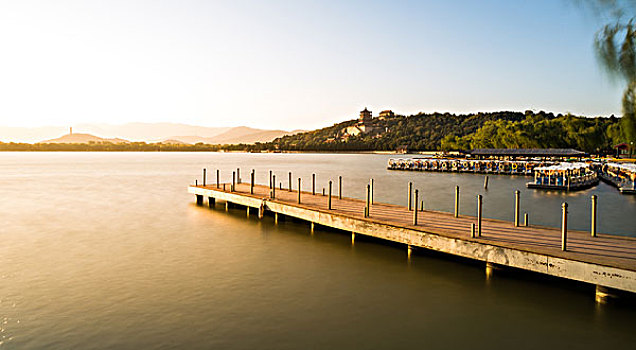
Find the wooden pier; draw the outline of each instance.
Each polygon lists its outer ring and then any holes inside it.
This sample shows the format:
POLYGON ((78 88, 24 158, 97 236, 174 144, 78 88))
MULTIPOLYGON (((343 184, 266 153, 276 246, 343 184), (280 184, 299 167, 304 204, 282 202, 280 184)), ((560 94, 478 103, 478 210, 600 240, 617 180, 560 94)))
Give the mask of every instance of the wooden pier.
POLYGON ((190 185, 187 192, 196 195, 197 204, 202 205, 205 197, 212 207, 217 200, 226 202, 226 207, 233 204, 238 205, 261 218, 265 212, 297 218, 309 222, 312 230, 315 224, 352 232, 352 240, 359 234, 405 244, 408 252, 415 247, 433 250, 485 262, 487 272, 496 267, 512 267, 596 285, 596 298, 600 302, 614 291, 636 292, 636 238, 599 234, 579 231, 565 230, 567 246, 561 229, 533 225, 525 226, 519 224, 518 215, 514 222, 482 218, 481 222, 475 217, 421 209, 416 203, 417 214, 407 207, 377 202, 369 199, 369 188, 367 188, 367 200, 347 198, 336 193, 332 196, 286 188, 276 188, 272 199, 270 187, 248 183, 220 184, 190 185))

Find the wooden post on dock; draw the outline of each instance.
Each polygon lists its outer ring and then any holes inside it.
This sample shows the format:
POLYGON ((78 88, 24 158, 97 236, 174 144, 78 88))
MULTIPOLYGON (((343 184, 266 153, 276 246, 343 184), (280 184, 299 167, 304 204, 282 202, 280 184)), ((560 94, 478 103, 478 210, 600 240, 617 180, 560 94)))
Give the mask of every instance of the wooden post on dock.
POLYGON ((195 179, 195 186, 198 186, 198 179, 195 179))
POLYGON ((591 236, 596 238, 597 234, 597 219, 596 221, 597 213, 597 196, 592 194, 591 199, 591 236))
POLYGON ((272 175, 272 185, 273 183, 272 190, 272 199, 275 199, 276 197, 276 189, 275 182, 276 178, 275 175, 272 175))
POLYGON ((520 192, 521 191, 517 190, 515 192, 515 198, 514 217, 514 225, 515 227, 519 227, 520 209, 520 192))
POLYGON ((456 186, 455 189, 455 202, 454 217, 457 218, 458 218, 459 214, 459 208, 460 194, 460 190, 459 186, 456 186))
POLYGON ((339 199, 342 199, 342 176, 339 176, 338 179, 338 195, 339 199))
POLYGON ((527 227, 529 226, 529 222, 528 213, 524 213, 524 226, 527 227))
POLYGON ((298 204, 301 204, 301 179, 299 176, 298 181, 298 204))
POLYGON ((240 172, 240 168, 237 168, 236 173, 237 171, 237 183, 240 184, 241 182, 240 172))
POLYGON ((232 192, 236 191, 235 190, 236 178, 236 173, 237 172, 233 171, 232 180, 232 184, 230 190, 232 192))
POLYGON ((412 182, 409 182, 408 185, 408 210, 411 211, 412 209, 412 190, 413 186, 412 182))
POLYGON ((199 206, 203 205, 203 196, 201 195, 196 195, 196 204, 199 206))
POLYGON ((364 217, 369 217, 370 215, 370 187, 369 183, 366 187, 366 196, 364 213, 364 217))
POLYGON ((253 168, 252 171, 250 175, 250 194, 254 195, 254 189, 255 175, 255 171, 253 168))
POLYGON ((315 173, 313 173, 312 176, 312 195, 315 195, 315 173))
POLYGON ((331 210, 332 208, 332 182, 330 179, 329 183, 328 200, 328 209, 331 210))
POLYGON ((374 180, 372 177, 370 180, 370 204, 371 206, 374 202, 374 180))
POLYGON ((272 172, 273 171, 269 170, 269 185, 270 191, 273 187, 272 176, 272 172))
POLYGON ((323 186, 322 191, 322 196, 325 196, 325 189, 323 186))
POLYGON ((220 188, 220 182, 219 169, 217 169, 216 172, 216 185, 217 189, 220 188))
POLYGON ((424 210, 424 200, 421 200, 420 203, 420 211, 423 212, 424 210))
POLYGON ((482 230, 482 195, 478 195, 477 198, 477 236, 481 238, 482 230))
POLYGON ((203 168, 203 186, 206 186, 206 168, 203 168))
POLYGON ((471 223, 471 237, 474 238, 476 237, 475 227, 475 223, 471 223))
POLYGON ((289 172, 288 184, 289 186, 288 191, 291 192, 292 192, 292 172, 289 172))
POLYGON ((567 216, 568 212, 567 207, 568 209, 568 205, 565 201, 562 205, 562 225, 561 229, 562 239, 562 250, 566 252, 567 246, 567 216))
POLYGON ((213 208, 215 204, 215 198, 213 197, 208 197, 208 203, 210 208, 213 208))
POLYGON ((484 189, 487 189, 488 187, 488 182, 489 178, 487 174, 485 177, 484 184, 484 189))
POLYGON ((418 223, 418 212, 417 208, 418 204, 418 192, 419 192, 416 188, 414 195, 415 203, 415 207, 413 211, 413 225, 417 225, 418 223))

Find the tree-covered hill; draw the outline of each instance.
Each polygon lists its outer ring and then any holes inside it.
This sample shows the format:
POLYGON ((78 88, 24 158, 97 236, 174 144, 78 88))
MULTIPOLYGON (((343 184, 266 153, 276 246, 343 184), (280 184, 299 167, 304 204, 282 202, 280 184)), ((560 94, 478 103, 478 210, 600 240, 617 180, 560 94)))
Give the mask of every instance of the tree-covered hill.
POLYGON ((521 121, 510 121, 504 120, 488 121, 474 133, 462 136, 449 135, 443 139, 441 145, 442 149, 506 148, 573 148, 596 154, 609 152, 613 144, 621 142, 621 125, 616 117, 604 118, 589 118, 572 116, 568 115, 551 118, 540 115, 529 115, 521 121))
POLYGON ((592 152, 610 149, 612 144, 620 141, 619 133, 618 118, 590 118, 541 112, 503 112, 467 114, 458 115, 447 113, 423 113, 407 116, 397 116, 381 119, 376 118, 369 124, 377 131, 348 137, 342 133, 345 128, 358 124, 358 120, 351 120, 328 127, 304 133, 279 138, 269 143, 255 145, 259 149, 276 149, 284 151, 393 151, 405 145, 411 151, 420 151, 481 148, 486 147, 519 148, 530 147, 570 147, 592 152))
POLYGON ((336 124, 332 126, 312 131, 280 138, 263 145, 267 150, 272 147, 282 150, 307 151, 392 151, 402 146, 407 146, 409 150, 436 150, 440 149, 442 139, 449 134, 463 136, 474 132, 486 122, 495 120, 518 121, 524 119, 524 114, 519 112, 496 112, 492 113, 481 113, 465 115, 458 115, 447 113, 435 113, 429 114, 423 113, 407 116, 396 116, 383 119, 374 118, 370 125, 378 130, 378 132, 348 137, 343 137, 343 129, 357 124, 358 120, 352 120, 336 124))

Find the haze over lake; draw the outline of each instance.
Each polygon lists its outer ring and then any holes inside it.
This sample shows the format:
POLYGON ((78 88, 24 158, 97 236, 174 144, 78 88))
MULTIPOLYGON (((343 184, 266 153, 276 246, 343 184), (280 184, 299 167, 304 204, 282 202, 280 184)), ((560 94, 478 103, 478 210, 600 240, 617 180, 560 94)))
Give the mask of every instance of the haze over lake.
POLYGON ((230 181, 231 171, 240 166, 244 177, 255 168, 257 183, 266 184, 271 169, 286 183, 287 171, 308 180, 316 172, 319 189, 342 174, 344 195, 362 198, 369 178, 375 178, 375 200, 405 205, 408 180, 423 193, 427 209, 452 211, 455 185, 462 187, 462 214, 475 215, 475 195, 484 194, 484 216, 512 220, 515 188, 521 190, 522 212, 529 212, 531 223, 558 227, 561 201, 570 203, 571 229, 589 229, 589 198, 593 193, 599 196, 599 232, 635 236, 636 197, 622 195, 604 183, 590 190, 572 193, 525 190, 529 177, 490 176, 488 191, 483 190, 483 175, 400 172, 385 170, 389 156, 353 154, 135 153, 0 153, 1 222, 0 307, 0 349, 129 349, 152 348, 222 349, 377 348, 558 348, 623 349, 634 344, 633 322, 636 311, 632 306, 595 305, 592 286, 554 280, 523 273, 502 273, 487 281, 482 265, 418 250, 409 264, 403 247, 357 237, 354 247, 347 233, 319 229, 312 237, 307 223, 290 220, 275 226, 271 217, 246 219, 244 210, 198 208, 186 190, 206 166, 211 183, 214 169, 221 169, 222 181, 230 181))

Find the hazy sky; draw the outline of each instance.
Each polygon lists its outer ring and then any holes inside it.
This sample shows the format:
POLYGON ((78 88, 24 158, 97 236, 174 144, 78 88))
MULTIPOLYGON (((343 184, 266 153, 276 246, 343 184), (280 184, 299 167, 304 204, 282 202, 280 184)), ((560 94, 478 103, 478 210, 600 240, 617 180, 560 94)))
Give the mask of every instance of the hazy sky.
POLYGON ((438 111, 460 112, 531 109, 591 115, 620 114, 621 87, 607 80, 595 61, 592 42, 602 22, 567 0, 327 1, 112 1, 58 1, 0 0, 0 125, 15 126, 70 125, 81 123, 179 122, 211 126, 249 126, 265 128, 306 129, 321 127, 356 116, 365 105, 375 113, 388 108, 403 114, 438 111))

